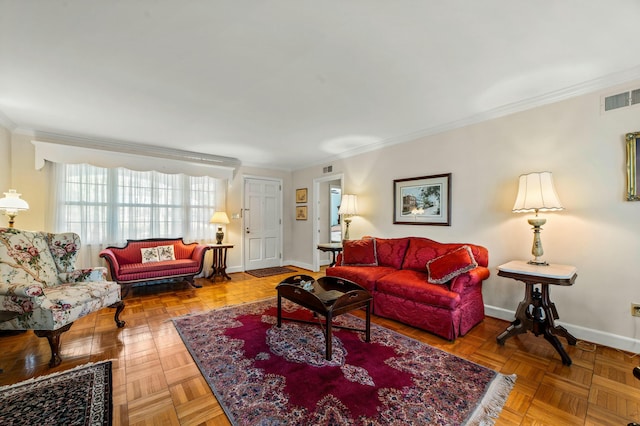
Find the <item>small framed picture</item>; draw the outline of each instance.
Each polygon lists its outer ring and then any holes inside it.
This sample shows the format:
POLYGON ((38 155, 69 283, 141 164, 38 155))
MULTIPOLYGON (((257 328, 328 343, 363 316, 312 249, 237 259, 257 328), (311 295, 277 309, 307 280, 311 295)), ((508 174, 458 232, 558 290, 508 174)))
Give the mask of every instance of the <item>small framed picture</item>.
POLYGON ((307 201, 307 188, 301 188, 296 190, 296 203, 306 203, 307 201))
POLYGON ((451 173, 436 175, 394 180, 394 207, 393 224, 421 225, 435 225, 450 226, 451 208, 451 173))
POLYGON ((307 220, 307 206, 297 206, 296 209, 296 220, 307 220))

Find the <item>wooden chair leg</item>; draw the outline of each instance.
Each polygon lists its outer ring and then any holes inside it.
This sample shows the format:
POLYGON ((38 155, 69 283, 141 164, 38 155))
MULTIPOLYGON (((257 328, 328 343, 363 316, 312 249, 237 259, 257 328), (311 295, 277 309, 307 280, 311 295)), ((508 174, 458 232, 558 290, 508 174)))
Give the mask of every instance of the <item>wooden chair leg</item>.
POLYGON ((51 358, 49 364, 50 367, 55 367, 59 365, 62 361, 59 353, 60 341, 60 335, 64 332, 68 331, 71 327, 73 323, 70 323, 56 330, 33 330, 37 337, 46 337, 49 343, 51 351, 51 358))
POLYGON ((122 300, 118 302, 109 307, 116 308, 114 319, 116 323, 118 328, 121 328, 125 326, 126 322, 121 320, 120 319, 119 317, 125 306, 124 302, 122 300))

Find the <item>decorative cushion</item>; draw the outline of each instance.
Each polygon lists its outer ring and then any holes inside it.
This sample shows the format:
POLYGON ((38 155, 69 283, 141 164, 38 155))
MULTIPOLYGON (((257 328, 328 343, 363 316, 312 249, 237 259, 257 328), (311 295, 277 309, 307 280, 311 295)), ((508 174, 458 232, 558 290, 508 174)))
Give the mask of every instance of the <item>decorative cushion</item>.
POLYGON ((457 276, 476 268, 478 265, 475 260, 469 246, 465 245, 460 247, 434 259, 427 263, 428 278, 429 282, 440 284, 444 284, 457 276))
POLYGON ((342 266, 377 266, 376 242, 375 239, 364 239, 360 240, 343 240, 342 266))
POLYGON ((166 245, 162 246, 157 246, 159 260, 162 261, 167 261, 176 260, 174 249, 173 245, 166 245))
POLYGON ((159 260, 158 250, 157 247, 146 247, 148 248, 143 248, 141 249, 142 263, 154 262, 158 262, 159 260))
POLYGON ((409 242, 409 238, 396 238, 388 239, 376 238, 376 249, 378 262, 380 266, 389 266, 399 270, 402 266, 403 261, 409 242))

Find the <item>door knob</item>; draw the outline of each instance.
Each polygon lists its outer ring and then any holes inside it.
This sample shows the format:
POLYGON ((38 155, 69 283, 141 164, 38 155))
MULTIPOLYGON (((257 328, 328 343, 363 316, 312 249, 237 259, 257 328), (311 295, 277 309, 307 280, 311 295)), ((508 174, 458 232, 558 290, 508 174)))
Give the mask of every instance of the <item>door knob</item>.
POLYGON ((250 232, 249 227, 246 228, 246 233, 249 234, 250 232))

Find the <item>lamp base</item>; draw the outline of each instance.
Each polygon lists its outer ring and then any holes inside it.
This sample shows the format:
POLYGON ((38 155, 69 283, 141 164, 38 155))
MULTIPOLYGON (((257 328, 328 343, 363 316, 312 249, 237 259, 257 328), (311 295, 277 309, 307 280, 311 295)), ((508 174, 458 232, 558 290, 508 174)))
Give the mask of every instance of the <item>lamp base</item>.
POLYGON ((349 240, 349 227, 351 220, 352 219, 344 219, 344 221, 346 225, 345 233, 343 239, 344 240, 349 240))
POLYGON ((222 244, 223 238, 224 238, 224 234, 222 231, 222 227, 218 227, 218 231, 216 233, 216 244, 222 244))
POLYGON ((546 223, 546 219, 537 217, 531 219, 529 219, 528 223, 533 226, 534 236, 531 252, 535 259, 530 260, 528 264, 543 266, 548 266, 547 262, 541 259, 544 252, 541 241, 540 235, 542 228, 540 227, 546 223))

